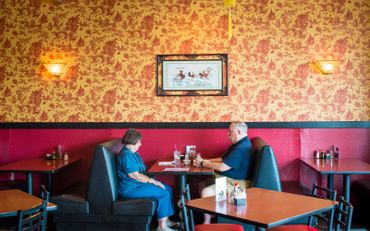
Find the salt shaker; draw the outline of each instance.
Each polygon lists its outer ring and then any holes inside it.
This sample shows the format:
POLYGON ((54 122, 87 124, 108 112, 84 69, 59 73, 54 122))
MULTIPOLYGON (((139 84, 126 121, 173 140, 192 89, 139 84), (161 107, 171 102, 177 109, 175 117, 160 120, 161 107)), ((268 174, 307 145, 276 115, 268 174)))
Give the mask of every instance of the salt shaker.
POLYGON ((320 152, 321 151, 317 150, 315 151, 314 152, 314 158, 316 159, 320 159, 320 152))
POLYGON ((63 156, 64 161, 68 161, 69 159, 68 152, 65 152, 64 157, 63 156))

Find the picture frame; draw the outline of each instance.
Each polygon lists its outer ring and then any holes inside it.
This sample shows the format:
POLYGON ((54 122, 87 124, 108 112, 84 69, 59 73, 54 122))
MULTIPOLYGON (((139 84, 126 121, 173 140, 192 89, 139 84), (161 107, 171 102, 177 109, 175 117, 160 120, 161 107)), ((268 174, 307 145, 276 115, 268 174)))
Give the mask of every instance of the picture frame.
POLYGON ((156 56, 157 92, 157 96, 228 96, 228 54, 164 54, 156 56))

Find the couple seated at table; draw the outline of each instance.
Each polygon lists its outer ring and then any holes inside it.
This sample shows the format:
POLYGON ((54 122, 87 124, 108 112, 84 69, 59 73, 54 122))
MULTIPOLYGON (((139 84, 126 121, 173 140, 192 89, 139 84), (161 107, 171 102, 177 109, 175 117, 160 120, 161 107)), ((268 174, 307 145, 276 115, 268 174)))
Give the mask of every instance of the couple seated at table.
MULTIPOLYGON (((119 195, 123 198, 135 198, 152 197, 156 198, 158 205, 156 209, 156 214, 158 218, 158 224, 157 231, 165 230, 169 231, 174 230, 169 227, 178 226, 179 224, 168 219, 168 217, 174 214, 174 210, 172 189, 167 185, 161 182, 151 178, 146 173, 146 168, 142 159, 137 151, 140 148, 142 135, 137 131, 133 129, 129 129, 124 135, 122 139, 124 146, 118 157, 117 166, 117 173, 119 184, 119 195)), ((207 160, 199 156, 194 160, 194 165, 198 167, 203 167, 212 168, 228 178, 228 188, 231 190, 235 182, 238 182, 241 186, 245 188, 249 186, 249 181, 251 169, 253 158, 253 151, 251 143, 247 135, 247 125, 243 122, 234 122, 230 124, 228 131, 228 136, 232 144, 230 147, 221 157, 207 160)), ((201 197, 215 195, 214 182, 214 177, 211 182, 208 180, 202 184, 205 187, 201 189, 201 197)), ((210 223, 211 217, 205 213, 205 223, 210 223)))

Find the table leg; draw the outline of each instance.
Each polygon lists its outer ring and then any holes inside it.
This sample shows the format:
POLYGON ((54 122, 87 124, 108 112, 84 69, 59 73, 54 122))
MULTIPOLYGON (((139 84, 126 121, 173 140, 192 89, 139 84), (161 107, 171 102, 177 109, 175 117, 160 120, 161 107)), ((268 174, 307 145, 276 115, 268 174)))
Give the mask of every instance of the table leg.
POLYGON ((33 184, 32 173, 28 172, 26 175, 27 183, 27 192, 32 195, 33 193, 33 187, 32 189, 33 184))
POLYGON ((328 174, 327 179, 327 186, 329 189, 333 189, 333 175, 332 174, 328 174))
POLYGON ((185 188, 186 182, 186 175, 182 174, 184 175, 179 175, 179 194, 181 198, 182 193, 185 188))
POLYGON ((48 175, 48 190, 50 194, 51 195, 52 195, 53 181, 52 177, 52 173, 49 172, 48 175))
POLYGON ((348 174, 344 174, 343 177, 343 185, 344 195, 344 199, 348 201, 349 203, 350 199, 350 175, 348 174))
MULTIPOLYGON (((188 222, 190 231, 194 231, 195 229, 194 223, 193 212, 190 208, 189 211, 189 215, 188 219, 189 217, 188 222)), ((187 216, 187 214, 183 214, 183 216, 187 216)))

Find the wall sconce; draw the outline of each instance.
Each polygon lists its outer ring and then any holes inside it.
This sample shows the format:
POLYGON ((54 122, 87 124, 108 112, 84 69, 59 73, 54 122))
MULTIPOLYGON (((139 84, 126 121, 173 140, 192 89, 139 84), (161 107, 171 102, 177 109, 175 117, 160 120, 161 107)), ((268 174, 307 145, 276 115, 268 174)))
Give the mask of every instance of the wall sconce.
POLYGON ((61 76, 63 74, 65 66, 67 66, 63 63, 45 63, 43 64, 48 71, 52 76, 57 77, 61 76))
POLYGON ((313 63, 315 63, 321 73, 326 75, 331 74, 333 73, 336 68, 336 62, 339 62, 336 60, 317 60, 313 63))

